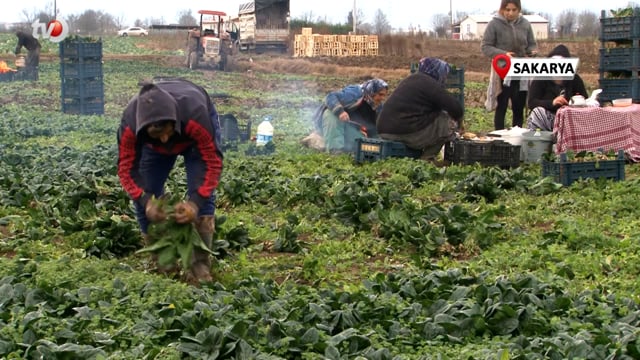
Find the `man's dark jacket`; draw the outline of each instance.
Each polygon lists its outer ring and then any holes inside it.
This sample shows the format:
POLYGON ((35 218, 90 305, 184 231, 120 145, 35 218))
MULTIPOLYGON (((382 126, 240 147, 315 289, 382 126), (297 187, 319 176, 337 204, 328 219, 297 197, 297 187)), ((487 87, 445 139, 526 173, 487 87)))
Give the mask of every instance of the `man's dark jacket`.
POLYGON ((463 116, 463 108, 459 101, 442 86, 431 77, 421 72, 417 72, 402 80, 384 104, 377 120, 377 133, 382 134, 407 134, 416 132, 430 125, 441 112, 445 111, 455 120, 460 121, 463 116))

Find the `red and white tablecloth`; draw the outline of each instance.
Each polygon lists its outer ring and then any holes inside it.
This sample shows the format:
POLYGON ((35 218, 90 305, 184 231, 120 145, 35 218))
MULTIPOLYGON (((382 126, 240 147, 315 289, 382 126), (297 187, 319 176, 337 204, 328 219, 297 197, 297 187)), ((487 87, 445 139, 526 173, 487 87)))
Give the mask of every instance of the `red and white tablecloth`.
POLYGON ((556 114, 553 131, 557 137, 556 153, 562 153, 571 150, 575 152, 579 151, 616 150, 624 149, 629 158, 635 162, 640 161, 640 104, 633 104, 626 107, 570 107, 566 106, 559 109, 556 114))

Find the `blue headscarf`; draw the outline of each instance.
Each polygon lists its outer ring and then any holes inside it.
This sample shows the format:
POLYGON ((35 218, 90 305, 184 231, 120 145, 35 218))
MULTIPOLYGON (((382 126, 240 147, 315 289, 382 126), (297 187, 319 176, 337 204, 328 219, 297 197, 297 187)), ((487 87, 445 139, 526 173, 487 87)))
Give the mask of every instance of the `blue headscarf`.
POLYGON ((444 86, 446 82, 447 77, 451 69, 450 65, 446 62, 440 59, 431 57, 424 57, 419 62, 419 71, 428 75, 434 79, 439 83, 444 86))
POLYGON ((373 96, 379 92, 384 89, 388 89, 388 84, 382 79, 375 78, 364 82, 361 86, 365 101, 375 110, 379 105, 374 104, 373 100, 373 96))

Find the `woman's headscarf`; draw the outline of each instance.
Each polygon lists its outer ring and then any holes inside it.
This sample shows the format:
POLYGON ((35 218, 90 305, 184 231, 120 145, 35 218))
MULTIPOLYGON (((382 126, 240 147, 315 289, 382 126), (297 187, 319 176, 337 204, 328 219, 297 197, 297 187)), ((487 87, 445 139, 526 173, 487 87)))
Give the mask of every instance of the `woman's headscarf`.
POLYGON ((446 82, 447 76, 451 69, 450 65, 446 62, 440 59, 431 57, 425 57, 420 60, 418 69, 419 71, 428 75, 434 79, 439 83, 444 86, 446 82))
POLYGON ((363 91, 364 99, 374 110, 378 107, 373 101, 373 96, 379 92, 384 89, 388 89, 388 84, 382 79, 376 78, 369 80, 362 84, 361 87, 363 91))

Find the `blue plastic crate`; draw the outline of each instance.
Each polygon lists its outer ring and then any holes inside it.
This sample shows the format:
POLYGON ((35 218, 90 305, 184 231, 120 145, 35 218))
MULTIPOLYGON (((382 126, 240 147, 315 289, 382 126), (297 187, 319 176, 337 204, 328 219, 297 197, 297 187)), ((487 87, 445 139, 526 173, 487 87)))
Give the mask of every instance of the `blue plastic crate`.
POLYGON ((369 138, 358 138, 356 140, 355 159, 357 163, 371 162, 393 157, 403 157, 418 158, 422 155, 422 151, 409 148, 404 144, 400 142, 390 141, 381 139, 369 138))
POLYGON ((600 54, 599 65, 600 71, 628 71, 640 68, 640 48, 633 47, 631 48, 606 48, 600 49, 600 54))
POLYGON ((465 73, 464 67, 460 67, 460 68, 451 69, 447 77, 446 86, 448 88, 456 88, 463 89, 465 84, 464 71, 465 73))
POLYGON ((69 61, 61 60, 60 65, 60 73, 61 79, 68 78, 76 78, 80 79, 93 78, 101 78, 103 74, 102 60, 93 60, 79 59, 79 61, 69 61))
POLYGON ((640 101, 640 79, 636 78, 622 79, 611 79, 601 78, 599 81, 600 87, 603 91, 598 97, 600 102, 621 98, 632 98, 636 102, 640 101))
POLYGON ((77 98, 93 98, 97 97, 104 98, 104 86, 102 78, 90 78, 86 79, 64 78, 63 77, 62 82, 61 94, 63 98, 68 98, 72 97, 77 98))
POLYGON ((580 179, 587 179, 591 178, 595 179, 602 178, 611 179, 614 181, 620 181, 625 179, 625 164, 624 151, 619 149, 617 160, 608 160, 584 162, 568 162, 566 154, 561 154, 560 162, 553 162, 543 159, 542 164, 542 177, 553 177, 555 182, 560 183, 565 186, 569 186, 574 182, 580 179))
POLYGON ((59 51, 61 59, 88 58, 97 59, 101 59, 103 53, 102 48, 102 44, 101 40, 94 42, 63 41, 59 43, 59 51))
POLYGON ((17 71, 11 71, 4 73, 0 73, 0 82, 23 81, 33 81, 37 80, 38 76, 38 70, 29 70, 21 69, 17 71))
POLYGON ((97 98, 62 98, 62 112, 68 114, 90 115, 95 114, 99 115, 104 113, 104 98, 95 97, 97 98))
POLYGON ((507 142, 501 140, 483 141, 461 140, 456 140, 445 144, 445 148, 444 159, 454 164, 465 165, 472 165, 477 163, 483 166, 496 166, 502 168, 515 168, 520 165, 521 145, 513 145, 507 142))
POLYGON ((604 10, 600 19, 600 41, 611 41, 637 39, 640 38, 640 13, 638 9, 635 9, 634 16, 618 17, 604 17, 604 10))

